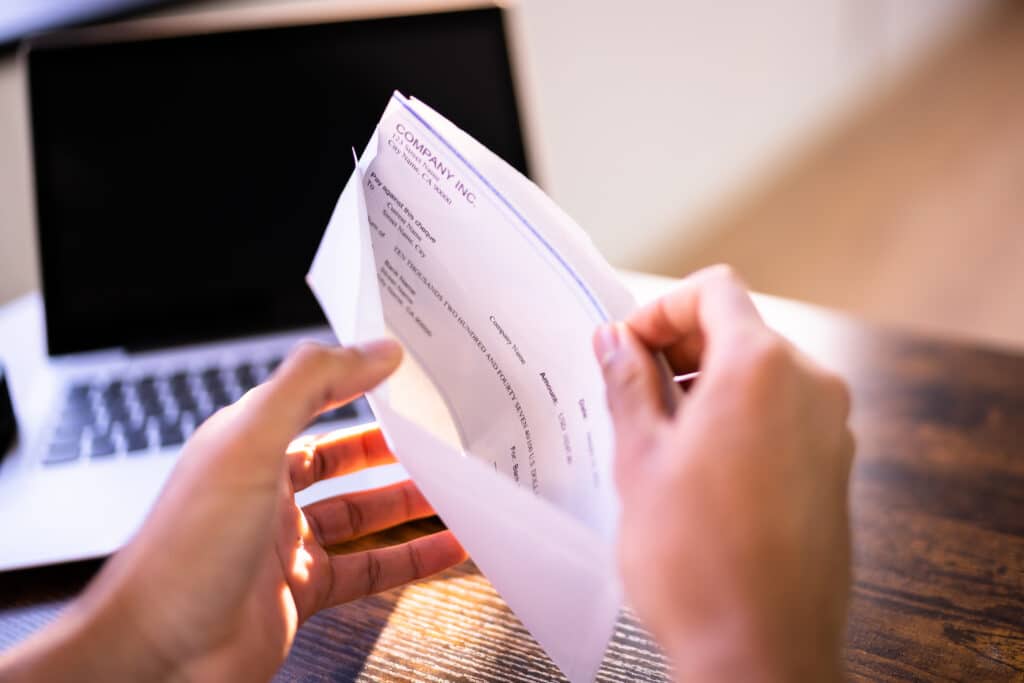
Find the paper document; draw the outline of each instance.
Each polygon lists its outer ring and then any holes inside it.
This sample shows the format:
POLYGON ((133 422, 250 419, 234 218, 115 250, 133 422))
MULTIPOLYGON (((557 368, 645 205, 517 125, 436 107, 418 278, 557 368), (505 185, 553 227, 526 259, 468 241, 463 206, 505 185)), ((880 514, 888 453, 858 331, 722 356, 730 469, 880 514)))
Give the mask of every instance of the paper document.
POLYGON ((632 298, 580 228, 531 182, 422 102, 394 94, 341 196, 307 278, 340 341, 347 344, 391 334, 403 343, 407 356, 397 374, 367 396, 395 456, 509 605, 570 680, 591 680, 597 671, 622 603, 613 550, 618 508, 612 477, 613 436, 600 369, 591 350, 591 337, 598 324, 625 316, 633 307, 632 298))

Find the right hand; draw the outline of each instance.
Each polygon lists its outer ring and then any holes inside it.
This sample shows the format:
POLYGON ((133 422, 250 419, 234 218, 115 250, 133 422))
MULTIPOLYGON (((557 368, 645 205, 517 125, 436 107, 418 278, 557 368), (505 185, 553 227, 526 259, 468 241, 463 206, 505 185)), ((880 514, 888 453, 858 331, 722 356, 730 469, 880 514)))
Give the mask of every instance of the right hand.
POLYGON ((603 369, 616 436, 616 478, 622 503, 619 557, 627 594, 638 614, 667 651, 681 680, 841 680, 840 656, 850 578, 850 546, 847 489, 854 444, 847 423, 850 405, 847 387, 839 378, 815 365, 762 322, 743 284, 727 267, 713 267, 683 280, 673 292, 643 307, 622 322, 599 328, 594 337, 595 351, 603 369), (653 354, 663 352, 676 372, 701 370, 694 387, 672 410, 653 354))

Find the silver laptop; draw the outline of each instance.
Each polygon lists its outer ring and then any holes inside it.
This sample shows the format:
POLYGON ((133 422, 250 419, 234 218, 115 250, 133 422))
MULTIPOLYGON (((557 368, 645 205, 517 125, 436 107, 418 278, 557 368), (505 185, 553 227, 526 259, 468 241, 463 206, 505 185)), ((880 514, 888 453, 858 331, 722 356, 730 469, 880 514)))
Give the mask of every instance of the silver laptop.
MULTIPOLYGON (((299 338, 332 339, 303 278, 339 193, 352 170, 351 148, 364 146, 391 92, 396 89, 425 99, 523 171, 527 170, 501 10, 485 8, 410 16, 241 28, 171 20, 67 33, 38 40, 23 53, 27 73, 48 362, 32 383, 32 419, 21 427, 23 446, 0 466, 0 570, 106 555, 124 543, 141 522, 174 464, 182 444, 209 415, 266 379, 299 338)), ((363 401, 323 415, 310 430, 324 430, 373 418, 363 401)))

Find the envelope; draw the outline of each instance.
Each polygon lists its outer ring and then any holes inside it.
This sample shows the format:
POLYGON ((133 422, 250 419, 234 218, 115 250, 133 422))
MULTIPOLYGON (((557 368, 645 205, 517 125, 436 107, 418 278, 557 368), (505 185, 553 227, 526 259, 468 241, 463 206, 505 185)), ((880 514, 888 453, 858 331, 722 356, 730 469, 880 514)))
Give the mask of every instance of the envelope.
POLYGON ((340 197, 306 279, 341 343, 352 344, 390 334, 406 347, 406 359, 397 373, 367 395, 392 452, 527 629, 571 681, 592 680, 598 670, 623 601, 614 555, 618 508, 612 477, 613 437, 598 367, 588 344, 595 325, 631 311, 634 301, 582 230, 537 187, 427 105, 395 94, 340 197))

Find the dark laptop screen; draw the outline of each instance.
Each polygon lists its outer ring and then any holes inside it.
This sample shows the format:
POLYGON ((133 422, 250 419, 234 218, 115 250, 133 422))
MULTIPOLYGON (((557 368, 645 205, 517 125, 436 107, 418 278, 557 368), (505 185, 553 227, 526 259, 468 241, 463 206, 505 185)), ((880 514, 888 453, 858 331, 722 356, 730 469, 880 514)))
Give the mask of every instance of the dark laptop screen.
POLYGON ((500 9, 479 10, 79 46, 36 46, 28 54, 40 241, 50 352, 55 354, 118 346, 138 348, 316 324, 324 320, 303 279, 336 200, 353 167, 351 148, 363 149, 393 89, 426 101, 519 169, 527 169, 500 9))

